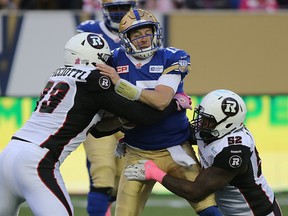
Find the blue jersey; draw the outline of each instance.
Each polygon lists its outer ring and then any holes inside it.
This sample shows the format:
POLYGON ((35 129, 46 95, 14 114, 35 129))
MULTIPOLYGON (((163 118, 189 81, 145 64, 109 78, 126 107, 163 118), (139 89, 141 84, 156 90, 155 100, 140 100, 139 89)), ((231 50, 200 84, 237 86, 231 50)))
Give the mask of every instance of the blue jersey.
POLYGON ((120 43, 120 39, 117 34, 110 31, 106 26, 103 21, 89 20, 82 22, 81 24, 77 26, 77 32, 92 32, 98 34, 100 34, 108 43, 111 50, 112 50, 119 47, 121 45, 120 43))
MULTIPOLYGON (((183 80, 190 70, 190 56, 185 51, 170 47, 168 48, 162 48, 157 51, 154 56, 144 60, 138 60, 133 58, 129 58, 125 53, 125 49, 121 47, 115 50, 113 55, 112 64, 117 70, 121 78, 122 78, 144 89, 154 89, 160 76, 163 74, 180 74, 182 79, 178 87, 177 92, 183 92, 183 80)), ((164 149, 172 146, 179 145, 186 141, 190 136, 190 132, 189 121, 186 115, 186 111, 179 112, 175 112, 165 119, 151 126, 138 126, 131 130, 125 131, 125 142, 130 145, 145 150, 153 150, 164 149)))

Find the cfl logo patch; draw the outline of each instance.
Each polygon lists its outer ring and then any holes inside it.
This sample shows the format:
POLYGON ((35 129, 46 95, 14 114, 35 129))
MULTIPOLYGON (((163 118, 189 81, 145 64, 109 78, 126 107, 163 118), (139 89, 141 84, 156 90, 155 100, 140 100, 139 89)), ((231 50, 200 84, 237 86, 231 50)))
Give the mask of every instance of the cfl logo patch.
POLYGON ((242 159, 241 157, 237 155, 232 155, 234 156, 230 157, 229 162, 230 167, 235 168, 236 168, 240 167, 242 163, 242 159))
POLYGON ((99 80, 99 84, 103 89, 107 89, 111 86, 111 82, 110 79, 106 76, 102 76, 102 78, 101 76, 99 80))

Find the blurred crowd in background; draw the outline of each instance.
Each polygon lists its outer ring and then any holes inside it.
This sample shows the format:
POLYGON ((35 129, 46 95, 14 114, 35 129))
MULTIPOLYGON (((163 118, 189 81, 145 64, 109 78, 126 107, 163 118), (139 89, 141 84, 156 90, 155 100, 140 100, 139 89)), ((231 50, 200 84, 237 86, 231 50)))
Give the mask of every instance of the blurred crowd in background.
MULTIPOLYGON (((148 10, 158 10, 162 12, 169 12, 174 10, 189 9, 229 9, 252 10, 259 10, 274 11, 280 9, 288 9, 288 0, 138 0, 138 7, 148 10)), ((0 9, 9 9, 32 10, 69 10, 67 9, 76 10, 82 10, 85 12, 91 13, 101 8, 101 0, 0 0, 0 9)))

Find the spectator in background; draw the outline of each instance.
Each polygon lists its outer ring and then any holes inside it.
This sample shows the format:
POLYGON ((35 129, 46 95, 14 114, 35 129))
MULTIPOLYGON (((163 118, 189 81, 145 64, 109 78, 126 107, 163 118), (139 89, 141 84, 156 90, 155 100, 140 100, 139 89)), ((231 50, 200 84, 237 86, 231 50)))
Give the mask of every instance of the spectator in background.
POLYGON ((244 10, 252 11, 259 10, 265 10, 269 12, 272 12, 278 9, 278 5, 277 0, 240 0, 240 5, 239 9, 244 10))
POLYGON ((0 0, 0 10, 3 9, 17 9, 18 7, 18 1, 16 0, 0 0))
POLYGON ((0 0, 0 9, 3 9, 8 8, 9 2, 11 1, 5 0, 0 0))
POLYGON ((81 9, 82 5, 82 0, 19 0, 19 9, 38 10, 58 10, 77 9, 81 9))
POLYGON ((277 0, 277 2, 280 10, 281 9, 288 9, 288 0, 277 0))
POLYGON ((239 0, 186 0, 186 6, 191 9, 233 9, 238 8, 239 2, 239 0))
POLYGON ((94 13, 96 11, 101 9, 101 1, 99 0, 83 0, 82 3, 82 10, 85 12, 90 13, 94 13))
POLYGON ((185 7, 185 0, 150 0, 142 1, 141 0, 137 3, 140 5, 140 8, 144 8, 148 10, 157 10, 164 13, 167 12, 171 11, 175 9, 180 9, 185 7))

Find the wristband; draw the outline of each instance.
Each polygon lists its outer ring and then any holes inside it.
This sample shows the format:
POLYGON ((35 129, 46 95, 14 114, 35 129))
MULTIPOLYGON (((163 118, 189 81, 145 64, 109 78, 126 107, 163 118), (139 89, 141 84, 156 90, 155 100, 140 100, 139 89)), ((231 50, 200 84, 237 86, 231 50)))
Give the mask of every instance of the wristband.
POLYGON ((159 182, 160 183, 162 183, 162 181, 164 177, 167 173, 166 173, 159 168, 153 163, 155 162, 149 161, 144 164, 145 168, 146 172, 145 170, 145 175, 146 179, 153 179, 159 182))
POLYGON ((117 94, 118 94, 128 99, 133 101, 138 100, 141 94, 142 90, 142 88, 136 86, 126 80, 122 79, 119 79, 119 80, 116 84, 114 88, 117 94))

